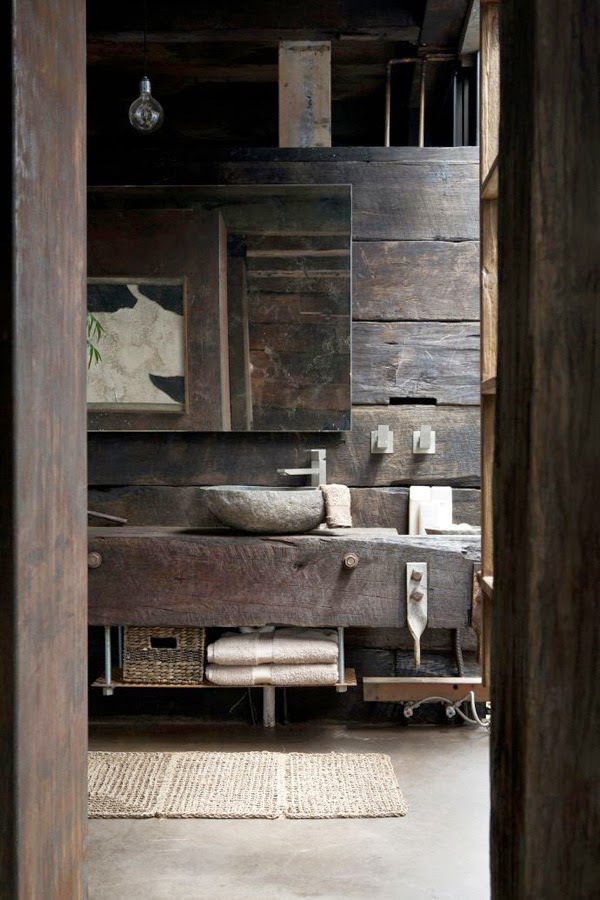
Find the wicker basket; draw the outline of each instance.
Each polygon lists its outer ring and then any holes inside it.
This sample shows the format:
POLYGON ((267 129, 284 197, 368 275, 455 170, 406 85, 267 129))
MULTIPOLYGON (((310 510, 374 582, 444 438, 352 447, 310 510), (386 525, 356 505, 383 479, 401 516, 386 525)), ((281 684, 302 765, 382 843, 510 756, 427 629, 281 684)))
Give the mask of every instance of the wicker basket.
POLYGON ((196 684, 202 682, 204 673, 205 635, 205 628, 186 628, 126 626, 124 630, 123 661, 123 681, 133 683, 162 684, 196 684))

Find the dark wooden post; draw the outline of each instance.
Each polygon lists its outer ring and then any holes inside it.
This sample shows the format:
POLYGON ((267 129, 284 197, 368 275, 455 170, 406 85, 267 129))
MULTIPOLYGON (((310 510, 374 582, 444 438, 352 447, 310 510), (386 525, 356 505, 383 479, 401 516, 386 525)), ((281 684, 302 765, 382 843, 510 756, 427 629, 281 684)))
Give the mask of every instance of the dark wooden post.
POLYGON ((600 141, 600 67, 600 7, 596 0, 501 0, 501 106, 499 188, 499 353, 496 434, 493 689, 494 715, 492 769, 492 877, 494 898, 592 898, 600 895, 600 701, 599 697, 600 621, 598 594, 600 579, 600 281, 599 248, 600 202, 598 171, 600 141))
MULTIPOLYGON (((4 418, 0 430, 0 529, 0 898, 66 900, 85 896, 82 860, 86 822, 86 455, 85 410, 85 0, 19 0, 3 9, 4 66, 12 65, 12 135, 3 139, 12 152, 12 166, 5 165, 5 189, 1 191, 4 214, 3 239, 11 252, 3 267, 4 280, 0 310, 0 404, 4 418)), ((11 96, 4 96, 3 112, 11 118, 11 96)))

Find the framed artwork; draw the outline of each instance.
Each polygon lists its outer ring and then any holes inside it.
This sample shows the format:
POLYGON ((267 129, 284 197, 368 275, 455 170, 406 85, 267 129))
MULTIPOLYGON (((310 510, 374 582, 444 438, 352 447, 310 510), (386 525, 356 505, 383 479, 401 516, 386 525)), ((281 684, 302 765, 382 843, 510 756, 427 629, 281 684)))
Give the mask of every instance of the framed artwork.
POLYGON ((226 305, 227 300, 226 265, 227 240, 223 221, 218 211, 183 209, 91 210, 88 223, 88 310, 99 322, 103 332, 96 344, 101 360, 88 368, 88 429, 92 431, 176 431, 231 430, 226 305))
POLYGON ((186 410, 185 336, 186 279, 142 278, 131 276, 127 278, 89 278, 87 292, 88 311, 100 325, 101 337, 97 343, 99 357, 90 361, 87 388, 88 403, 91 410, 137 410, 171 412, 181 412, 186 410))

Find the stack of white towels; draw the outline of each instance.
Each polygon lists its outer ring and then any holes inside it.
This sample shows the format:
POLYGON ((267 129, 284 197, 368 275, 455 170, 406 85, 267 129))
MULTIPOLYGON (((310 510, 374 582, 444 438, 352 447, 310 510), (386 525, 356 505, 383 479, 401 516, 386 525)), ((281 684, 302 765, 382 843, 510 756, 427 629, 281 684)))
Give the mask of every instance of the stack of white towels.
POLYGON ((333 630, 284 627, 247 633, 227 632, 206 648, 205 678, 216 685, 247 686, 271 685, 275 686, 332 685, 338 683, 338 633, 333 630))

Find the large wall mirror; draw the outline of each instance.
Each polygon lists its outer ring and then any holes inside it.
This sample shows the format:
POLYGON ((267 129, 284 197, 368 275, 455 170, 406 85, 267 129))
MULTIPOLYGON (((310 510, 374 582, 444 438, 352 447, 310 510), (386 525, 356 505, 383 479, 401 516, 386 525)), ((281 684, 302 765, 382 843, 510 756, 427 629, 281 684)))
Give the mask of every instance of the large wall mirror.
POLYGON ((351 428, 351 187, 347 185, 244 186, 108 187, 90 191, 88 239, 88 319, 90 364, 88 370, 89 430, 98 431, 345 431, 351 428))

